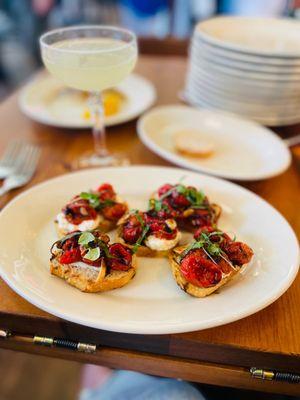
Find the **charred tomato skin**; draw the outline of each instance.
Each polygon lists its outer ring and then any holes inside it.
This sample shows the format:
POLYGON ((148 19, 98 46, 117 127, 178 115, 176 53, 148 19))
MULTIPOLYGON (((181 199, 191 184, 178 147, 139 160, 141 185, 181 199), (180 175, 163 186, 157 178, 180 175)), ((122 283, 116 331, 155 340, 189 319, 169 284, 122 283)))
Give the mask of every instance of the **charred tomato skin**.
POLYGON ((162 196, 174 187, 174 185, 169 184, 165 184, 159 188, 158 191, 158 196, 160 197, 162 196))
POLYGON ((206 258, 203 252, 199 249, 190 251, 181 261, 180 266, 180 271, 187 281, 196 286, 206 288, 213 286, 217 284, 221 281, 222 277, 222 273, 221 269, 210 260, 206 258))
POLYGON ((127 209, 126 205, 121 203, 120 203, 113 204, 115 205, 105 207, 102 209, 102 213, 104 217, 108 220, 115 221, 119 220, 125 213, 127 209))
POLYGON ((249 263, 253 255, 253 252, 251 248, 246 244, 241 242, 236 242, 233 241, 226 243, 224 247, 223 248, 229 259, 233 264, 240 266, 249 263))
POLYGON ((104 201, 107 200, 114 200, 116 196, 116 194, 114 190, 112 185, 108 183, 102 183, 97 189, 97 190, 100 200, 104 201))
POLYGON ((135 215, 131 215, 126 221, 122 228, 122 236, 125 242, 131 244, 135 244, 136 242, 139 238, 142 233, 142 227, 140 222, 135 215))
POLYGON ((131 266, 132 260, 132 253, 130 249, 123 245, 119 243, 114 243, 116 244, 112 244, 109 248, 109 254, 113 257, 106 260, 108 266, 113 270, 127 271, 131 266))
POLYGON ((71 202, 64 207, 62 211, 65 215, 66 219, 71 223, 75 225, 79 225, 81 223, 86 220, 92 219, 96 219, 97 215, 97 213, 95 209, 91 206, 87 200, 78 198, 74 198, 71 202))
POLYGON ((63 252, 63 253, 59 258, 59 262, 62 264, 70 264, 76 262, 81 261, 81 252, 79 247, 74 247, 72 248, 63 252))

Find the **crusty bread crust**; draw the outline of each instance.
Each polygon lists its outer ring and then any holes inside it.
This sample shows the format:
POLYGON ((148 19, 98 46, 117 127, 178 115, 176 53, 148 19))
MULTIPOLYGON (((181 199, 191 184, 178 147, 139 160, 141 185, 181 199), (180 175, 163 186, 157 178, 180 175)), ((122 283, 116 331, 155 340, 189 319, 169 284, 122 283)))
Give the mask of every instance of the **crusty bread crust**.
POLYGON ((50 270, 51 274, 61 278, 71 285, 84 292, 103 292, 119 288, 125 285, 134 277, 136 270, 136 258, 133 254, 132 263, 132 267, 127 271, 121 271, 111 270, 109 274, 106 275, 107 270, 104 261, 101 266, 102 267, 97 268, 90 266, 82 267, 69 264, 63 264, 59 263, 58 258, 54 257, 50 262, 50 270))
POLYGON ((202 298, 207 296, 211 294, 216 291, 234 277, 240 270, 239 268, 232 270, 229 274, 222 278, 222 279, 218 284, 211 287, 205 288, 196 286, 186 280, 182 274, 180 270, 180 266, 176 260, 176 255, 178 255, 185 250, 186 246, 181 246, 171 250, 169 256, 169 260, 172 270, 173 275, 179 287, 184 291, 192 296, 202 298))
MULTIPOLYGON (((116 227, 116 223, 112 221, 105 219, 104 219, 99 223, 98 227, 94 228, 95 229, 99 229, 102 233, 106 233, 111 231, 112 230, 116 227)), ((57 221, 55 220, 54 222, 56 231, 58 236, 60 239, 70 233, 69 231, 64 230, 60 228, 57 221)))

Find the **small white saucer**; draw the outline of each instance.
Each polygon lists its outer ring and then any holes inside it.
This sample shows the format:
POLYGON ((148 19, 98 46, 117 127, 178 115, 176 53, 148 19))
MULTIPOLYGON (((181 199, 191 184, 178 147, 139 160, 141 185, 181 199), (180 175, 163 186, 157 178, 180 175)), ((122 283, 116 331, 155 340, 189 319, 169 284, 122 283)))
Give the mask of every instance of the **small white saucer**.
MULTIPOLYGON (((19 97, 19 105, 24 114, 30 118, 40 123, 57 127, 72 128, 89 128, 93 125, 91 119, 84 118, 84 112, 88 109, 87 100, 82 96, 78 95, 80 92, 70 90, 66 89, 65 95, 61 95, 64 89, 64 85, 51 76, 45 73, 39 75, 30 81, 22 90, 19 97)), ((152 106, 156 99, 156 91, 152 83, 146 79, 136 74, 131 74, 120 84, 115 88, 124 98, 124 102, 117 113, 105 118, 105 126, 111 126, 123 123, 131 120, 139 116, 146 110, 152 106)))
POLYGON ((236 180, 256 180, 269 178, 284 172, 289 166, 291 162, 291 154, 283 140, 270 130, 254 122, 229 113, 209 110, 201 110, 181 105, 172 105, 152 108, 138 120, 138 134, 143 143, 151 150, 165 159, 179 166, 221 177, 236 180), (204 158, 192 157, 183 155, 176 150, 174 142, 174 135, 180 130, 192 130, 197 130, 202 142, 206 137, 214 146, 214 151, 211 156, 204 158))

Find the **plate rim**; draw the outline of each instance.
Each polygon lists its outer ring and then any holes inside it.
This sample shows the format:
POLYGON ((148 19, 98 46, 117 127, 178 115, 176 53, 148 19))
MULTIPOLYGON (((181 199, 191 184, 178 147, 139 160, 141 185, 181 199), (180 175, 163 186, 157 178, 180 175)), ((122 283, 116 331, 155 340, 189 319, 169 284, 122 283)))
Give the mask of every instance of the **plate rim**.
POLYGON ((247 55, 253 55, 263 57, 267 59, 277 58, 285 60, 295 60, 299 61, 300 56, 300 52, 293 52, 281 53, 270 50, 261 50, 261 51, 250 48, 220 39, 216 38, 213 36, 202 30, 201 31, 200 25, 208 22, 214 20, 226 19, 228 20, 237 19, 241 21, 244 20, 248 20, 283 21, 292 24, 296 24, 298 23, 290 18, 279 18, 262 16, 260 17, 225 15, 221 15, 219 16, 213 17, 203 21, 196 25, 194 32, 195 37, 199 37, 203 39, 206 43, 217 47, 226 49, 231 50, 235 52, 247 55))
POLYGON ((154 107, 140 117, 137 123, 137 130, 139 138, 144 144, 148 148, 156 154, 175 165, 200 173, 207 175, 225 179, 229 179, 241 181, 254 181, 271 178, 280 174, 287 170, 291 164, 292 159, 291 154, 286 145, 284 145, 283 140, 270 130, 257 122, 229 112, 210 109, 208 108, 197 108, 185 105, 175 104, 163 105, 154 107), (165 110, 173 107, 192 110, 198 112, 206 112, 219 114, 223 114, 232 118, 239 119, 245 122, 255 125, 261 129, 265 130, 279 142, 283 144, 283 146, 286 150, 286 161, 282 166, 272 173, 266 174, 266 173, 255 177, 251 176, 238 176, 234 174, 231 174, 209 171, 204 168, 196 166, 176 155, 160 147, 156 146, 148 136, 143 128, 144 120, 149 114, 158 110, 165 110))
MULTIPOLYGON (((71 322, 98 329, 123 333, 138 334, 170 334, 197 331, 227 324, 249 316, 265 308, 279 298, 292 284, 299 270, 300 250, 296 234, 289 223, 278 210, 258 195, 243 187, 232 182, 224 181, 223 179, 209 176, 198 173, 199 177, 203 176, 206 179, 217 182, 221 180, 227 187, 232 187, 237 189, 260 202, 266 206, 270 207, 280 220, 285 224, 289 231, 295 247, 295 261, 288 274, 285 278, 284 283, 274 296, 267 298, 255 307, 252 307, 251 311, 244 311, 221 319, 206 321, 205 325, 194 321, 184 324, 184 328, 176 327, 170 324, 162 329, 156 326, 146 329, 133 327, 128 324, 126 329, 119 326, 107 324, 100 324, 93 322, 86 323, 76 316, 71 318, 63 312, 59 311, 54 313, 51 308, 44 304, 43 300, 34 300, 26 294, 22 293, 21 286, 8 278, 2 265, 0 263, 0 271, 2 279, 20 296, 35 306, 53 315, 71 322)), ((20 198, 28 195, 31 191, 37 190, 41 187, 46 186, 50 182, 54 182, 61 179, 62 177, 78 175, 88 173, 96 170, 103 171, 103 169, 88 169, 64 174, 51 178, 32 187, 26 190, 17 196, 2 209, 1 214, 18 202, 20 198)), ((178 173, 195 173, 181 168, 141 165, 136 165, 125 167, 125 169, 146 169, 167 170, 178 171, 178 173)), ((111 167, 104 170, 115 170, 115 167, 111 167)))

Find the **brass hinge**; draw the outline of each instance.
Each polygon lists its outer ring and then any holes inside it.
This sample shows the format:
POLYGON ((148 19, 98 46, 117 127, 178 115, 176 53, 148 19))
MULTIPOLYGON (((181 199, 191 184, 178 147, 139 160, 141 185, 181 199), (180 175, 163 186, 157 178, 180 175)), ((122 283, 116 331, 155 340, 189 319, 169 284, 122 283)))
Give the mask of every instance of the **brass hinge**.
POLYGON ((89 343, 80 342, 62 338, 48 337, 40 336, 36 335, 32 337, 33 336, 25 336, 14 334, 8 330, 4 330, 0 329, 0 338, 8 338, 14 339, 18 341, 36 344, 37 345, 41 345, 49 347, 56 347, 74 350, 80 352, 90 353, 94 353, 97 349, 97 345, 89 343))
POLYGON ((254 367, 253 366, 250 370, 251 375, 253 378, 272 381, 278 381, 292 383, 299 384, 300 382, 300 374, 298 374, 287 372, 283 372, 273 371, 261 369, 254 367))

